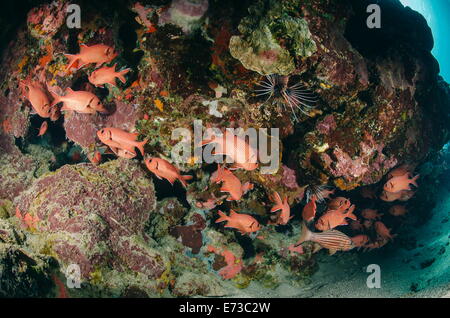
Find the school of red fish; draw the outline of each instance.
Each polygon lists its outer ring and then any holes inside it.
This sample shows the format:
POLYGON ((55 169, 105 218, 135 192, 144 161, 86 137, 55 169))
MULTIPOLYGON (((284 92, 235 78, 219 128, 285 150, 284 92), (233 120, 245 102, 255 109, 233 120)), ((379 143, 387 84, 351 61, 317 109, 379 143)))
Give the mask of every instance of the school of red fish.
MULTIPOLYGON (((314 194, 305 205, 301 213, 302 221, 302 232, 297 244, 289 246, 289 251, 303 254, 303 249, 300 245, 308 241, 313 242, 315 251, 325 247, 332 254, 338 251, 347 251, 356 247, 368 250, 384 246, 396 236, 381 220, 385 214, 369 208, 358 211, 348 198, 342 197, 330 198, 335 192, 327 190, 322 197, 327 197, 326 207, 323 212, 318 212, 320 205, 324 205, 314 194), (335 228, 348 227, 358 235, 350 237, 335 228)), ((250 172, 257 168, 258 150, 251 146, 246 140, 228 132, 214 136, 202 142, 202 146, 215 144, 215 155, 222 155, 232 159, 233 165, 229 167, 219 165, 210 178, 211 185, 220 184, 220 191, 227 194, 223 197, 212 197, 205 202, 197 202, 197 207, 209 210, 219 205, 224 198, 228 201, 238 201, 250 191, 254 190, 254 185, 249 182, 243 184, 233 171, 239 169, 250 172)), ((77 91, 67 88, 64 93, 59 88, 34 81, 30 78, 20 83, 25 97, 30 103, 34 113, 45 119, 57 120, 61 114, 69 114, 73 112, 95 115, 99 113, 109 114, 96 94, 86 91, 77 91)), ((129 159, 135 158, 138 154, 136 148, 144 158, 144 163, 148 170, 160 179, 165 179, 173 185, 177 180, 186 188, 193 176, 182 175, 179 169, 165 159, 152 157, 145 158, 145 146, 148 140, 138 141, 139 134, 112 127, 104 127, 97 132, 97 137, 116 156, 129 159)), ((102 65, 112 62, 117 56, 113 48, 100 43, 92 46, 81 45, 79 54, 65 54, 69 61, 67 70, 78 70, 86 65, 95 64, 95 69, 88 77, 89 82, 97 87, 102 87, 106 84, 116 86, 116 78, 126 84, 125 76, 131 69, 116 71, 116 64, 110 67, 102 65)), ((393 170, 388 174, 380 195, 371 187, 362 187, 361 196, 371 200, 378 198, 386 202, 407 201, 414 195, 419 175, 413 176, 411 171, 404 165, 393 170)), ((249 235, 262 229, 261 225, 255 217, 245 213, 240 213, 230 210, 229 215, 219 210, 216 223, 226 222, 225 227, 234 229, 243 235, 249 235)), ((273 205, 270 211, 274 217, 267 225, 286 226, 293 217, 287 196, 281 196, 277 191, 269 195, 273 205)), ((391 216, 401 218, 409 212, 404 205, 394 205, 386 212, 391 216)), ((17 211, 16 215, 28 228, 35 228, 39 220, 30 219, 29 215, 17 211)), ((94 164, 99 164, 102 160, 102 154, 97 150, 88 159, 94 164)), ((49 126, 45 120, 39 130, 39 136, 44 136, 49 126)), ((233 265, 234 259, 228 262, 233 265)), ((228 277, 230 273, 222 273, 228 277)), ((235 271, 234 266, 230 271, 235 271)), ((224 251, 225 256, 229 255, 224 251)))

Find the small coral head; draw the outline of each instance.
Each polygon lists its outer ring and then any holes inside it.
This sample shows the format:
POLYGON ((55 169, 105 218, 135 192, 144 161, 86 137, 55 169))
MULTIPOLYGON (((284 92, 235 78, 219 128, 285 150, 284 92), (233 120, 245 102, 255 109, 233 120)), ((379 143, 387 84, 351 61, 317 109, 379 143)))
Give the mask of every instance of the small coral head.
POLYGON ((294 121, 299 121, 296 112, 299 111, 309 117, 309 112, 313 109, 317 101, 317 98, 314 93, 305 88, 300 82, 293 85, 289 85, 289 76, 269 75, 257 85, 261 88, 255 90, 257 96, 268 96, 263 104, 267 103, 271 99, 284 110, 284 109, 288 109, 291 111, 294 121))

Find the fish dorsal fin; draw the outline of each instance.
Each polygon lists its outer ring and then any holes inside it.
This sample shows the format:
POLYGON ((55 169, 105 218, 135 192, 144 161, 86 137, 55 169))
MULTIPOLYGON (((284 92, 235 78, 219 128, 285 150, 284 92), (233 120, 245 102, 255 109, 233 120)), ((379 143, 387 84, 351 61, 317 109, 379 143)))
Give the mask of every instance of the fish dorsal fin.
POLYGON ((282 201, 280 196, 278 192, 274 192, 273 197, 274 200, 277 205, 283 204, 282 203, 282 201))
POLYGON ((66 94, 69 94, 75 92, 69 87, 67 87, 66 90, 66 94))
POLYGON ((230 217, 237 214, 234 210, 230 209, 230 217))
POLYGON ((82 43, 80 45, 80 53, 81 53, 87 49, 88 47, 86 44, 82 43))

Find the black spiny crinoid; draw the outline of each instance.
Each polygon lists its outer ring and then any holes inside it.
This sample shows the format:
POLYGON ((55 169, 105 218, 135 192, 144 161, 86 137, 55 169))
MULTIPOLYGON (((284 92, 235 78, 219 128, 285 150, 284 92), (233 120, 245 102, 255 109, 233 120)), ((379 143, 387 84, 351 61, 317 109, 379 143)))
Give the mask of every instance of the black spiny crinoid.
POLYGON ((309 117, 309 113, 314 107, 317 102, 317 98, 315 94, 300 83, 289 85, 289 76, 283 76, 274 74, 268 76, 258 84, 259 88, 255 90, 257 96, 268 96, 262 106, 270 100, 272 100, 279 106, 281 106, 282 110, 288 109, 291 111, 294 122, 299 120, 298 119, 296 112, 299 111, 309 117))

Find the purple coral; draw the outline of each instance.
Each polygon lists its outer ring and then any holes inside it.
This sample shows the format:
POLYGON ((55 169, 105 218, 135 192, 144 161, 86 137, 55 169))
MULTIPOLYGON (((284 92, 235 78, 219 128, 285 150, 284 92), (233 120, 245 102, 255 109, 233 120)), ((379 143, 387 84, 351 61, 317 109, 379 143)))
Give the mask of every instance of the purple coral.
POLYGON ((39 235, 48 236, 53 250, 63 265, 79 264, 83 277, 88 278, 93 271, 102 266, 110 266, 121 271, 125 268, 139 272, 153 278, 158 278, 165 270, 164 259, 160 254, 145 244, 144 226, 149 217, 149 212, 155 210, 156 202, 153 185, 143 169, 133 161, 119 159, 99 166, 81 164, 72 166, 66 165, 53 174, 38 179, 30 188, 15 199, 15 204, 20 211, 26 211, 40 220, 37 227, 39 235))
POLYGON ((191 33, 198 25, 201 20, 208 9, 209 5, 209 0, 173 0, 169 9, 161 14, 159 20, 159 24, 162 25, 169 23, 174 24, 182 28, 184 33, 191 33))

